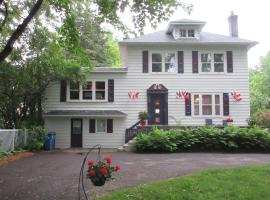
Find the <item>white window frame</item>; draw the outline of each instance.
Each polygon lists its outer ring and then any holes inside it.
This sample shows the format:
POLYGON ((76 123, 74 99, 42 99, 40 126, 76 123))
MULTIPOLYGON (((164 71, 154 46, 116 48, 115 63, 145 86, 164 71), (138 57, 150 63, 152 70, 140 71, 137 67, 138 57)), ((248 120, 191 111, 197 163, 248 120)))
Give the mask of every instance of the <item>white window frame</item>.
POLYGON ((191 95, 192 97, 191 101, 192 111, 192 116, 195 117, 223 117, 223 93, 195 93, 191 95), (211 95, 212 97, 212 115, 203 115, 202 112, 202 95, 211 95), (199 95, 199 115, 195 115, 194 102, 194 97, 195 95, 199 95), (216 114, 215 105, 216 107, 215 100, 215 95, 219 95, 220 97, 220 115, 216 115, 215 112, 216 114))
POLYGON ((226 71, 227 61, 226 52, 224 51, 200 51, 199 54, 199 73, 202 74, 226 74, 226 73, 225 69, 226 71), (223 72, 215 72, 214 69, 214 54, 223 54, 224 58, 224 65, 223 72), (211 68, 210 72, 203 72, 202 69, 201 54, 210 54, 211 56, 211 68))
POLYGON ((79 89, 79 99, 70 99, 70 81, 67 85, 67 101, 70 102, 107 102, 108 100, 108 80, 100 79, 96 79, 92 80, 85 80, 88 81, 92 81, 92 99, 90 100, 87 99, 83 99, 83 89, 82 84, 80 84, 79 89), (105 82, 105 99, 101 100, 97 100, 96 97, 96 82, 100 82, 99 81, 105 82))
POLYGON ((170 74, 177 74, 177 53, 174 51, 151 51, 149 55, 149 60, 150 72, 154 74, 159 74, 163 73, 170 74), (168 54, 174 54, 175 60, 175 68, 176 66, 175 70, 176 68, 175 72, 166 72, 165 69, 165 55, 168 54), (153 72, 152 69, 152 54, 161 54, 162 58, 162 71, 160 72, 153 72))
POLYGON ((190 38, 195 38, 195 29, 188 29, 187 32, 187 37, 190 38), (193 36, 191 36, 193 37, 189 36, 189 31, 193 31, 193 36))

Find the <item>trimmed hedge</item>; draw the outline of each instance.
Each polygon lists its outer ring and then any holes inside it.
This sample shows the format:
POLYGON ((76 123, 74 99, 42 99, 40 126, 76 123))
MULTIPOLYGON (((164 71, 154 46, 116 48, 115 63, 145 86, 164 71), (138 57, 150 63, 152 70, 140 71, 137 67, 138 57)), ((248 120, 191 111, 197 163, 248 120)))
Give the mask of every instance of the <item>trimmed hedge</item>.
POLYGON ((264 129, 257 127, 242 128, 238 127, 230 126, 223 129, 211 127, 204 127, 194 128, 180 129, 162 130, 157 128, 153 128, 149 133, 140 133, 137 137, 135 141, 135 147, 138 152, 173 152, 196 151, 205 151, 240 152, 240 151, 245 152, 270 151, 270 134, 267 129, 264 129))

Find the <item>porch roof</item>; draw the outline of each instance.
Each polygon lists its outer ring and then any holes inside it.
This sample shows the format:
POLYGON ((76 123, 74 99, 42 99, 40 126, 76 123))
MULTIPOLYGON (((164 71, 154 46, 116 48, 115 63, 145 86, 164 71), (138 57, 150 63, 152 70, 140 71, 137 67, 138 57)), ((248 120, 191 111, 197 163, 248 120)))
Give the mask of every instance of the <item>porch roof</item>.
POLYGON ((43 114, 44 117, 104 117, 109 118, 107 117, 118 118, 123 118, 127 116, 127 114, 117 110, 52 110, 54 111, 50 111, 43 114))

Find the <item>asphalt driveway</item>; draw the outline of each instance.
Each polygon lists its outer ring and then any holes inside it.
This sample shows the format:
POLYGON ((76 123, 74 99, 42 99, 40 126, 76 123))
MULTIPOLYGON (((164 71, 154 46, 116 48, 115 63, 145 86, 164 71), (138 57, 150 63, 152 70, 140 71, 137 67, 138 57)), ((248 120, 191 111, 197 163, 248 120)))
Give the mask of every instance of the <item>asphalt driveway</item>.
MULTIPOLYGON (((42 152, 30 157, 15 161, 4 166, 0 167, 0 200, 28 200, 32 199, 39 200, 74 200, 78 199, 77 186, 80 167, 84 155, 73 152, 56 151, 52 152, 42 152)), ((102 195, 112 191, 134 186, 140 184, 149 182, 154 180, 183 175, 207 168, 218 168, 254 164, 270 163, 270 154, 230 154, 208 153, 184 153, 162 154, 141 154, 118 152, 112 153, 103 153, 102 155, 112 157, 113 163, 121 165, 122 169, 115 174, 115 180, 108 182, 102 187, 93 187, 89 180, 85 180, 85 186, 88 192, 91 196, 96 195, 102 195)), ((96 159, 96 153, 91 153, 89 159, 96 159)))

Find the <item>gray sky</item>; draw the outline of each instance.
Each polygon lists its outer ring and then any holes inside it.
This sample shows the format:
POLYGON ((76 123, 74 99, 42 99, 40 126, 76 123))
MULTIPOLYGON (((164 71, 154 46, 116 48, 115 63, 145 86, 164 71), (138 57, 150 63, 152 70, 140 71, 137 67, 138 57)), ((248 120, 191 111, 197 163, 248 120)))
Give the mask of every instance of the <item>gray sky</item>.
MULTIPOLYGON (((232 11, 238 16, 238 21, 239 37, 242 38, 252 40, 259 42, 259 44, 249 50, 249 66, 252 67, 259 63, 260 57, 265 55, 270 49, 270 0, 259 0, 255 1, 247 0, 184 0, 184 2, 191 3, 195 6, 190 16, 186 13, 184 13, 182 9, 178 9, 171 18, 171 20, 186 18, 200 20, 207 22, 203 30, 203 31, 226 35, 230 34, 229 33, 229 28, 227 19, 232 11)), ((161 30, 166 29, 168 23, 164 22, 158 26, 156 30, 161 30)), ((150 33, 156 31, 149 26, 145 28, 145 33, 150 33)))

